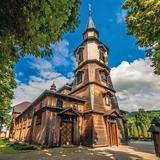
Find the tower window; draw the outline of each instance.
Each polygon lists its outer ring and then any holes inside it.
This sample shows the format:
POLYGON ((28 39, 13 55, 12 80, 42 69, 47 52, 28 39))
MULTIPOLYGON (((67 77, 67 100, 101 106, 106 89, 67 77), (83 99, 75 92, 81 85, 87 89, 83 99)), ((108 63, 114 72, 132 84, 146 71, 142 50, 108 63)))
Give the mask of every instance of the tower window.
POLYGON ((81 83, 82 81, 82 72, 78 72, 77 77, 77 84, 81 83))
POLYGON ((62 108, 63 106, 63 101, 61 99, 57 99, 57 103, 56 106, 62 108))
POLYGON ((104 71, 101 71, 100 73, 102 80, 105 80, 106 82, 106 75, 104 71))
POLYGON ((80 49, 78 53, 78 63, 81 63, 83 60, 83 49, 80 49))
POLYGON ((103 61, 104 63, 105 61, 104 50, 101 48, 99 50, 99 59, 103 61))
POLYGON ((104 81, 108 82, 109 78, 109 74, 108 73, 104 71, 100 71, 101 79, 104 81))
POLYGON ((107 95, 105 97, 105 103, 106 105, 110 105, 110 97, 111 96, 107 95))

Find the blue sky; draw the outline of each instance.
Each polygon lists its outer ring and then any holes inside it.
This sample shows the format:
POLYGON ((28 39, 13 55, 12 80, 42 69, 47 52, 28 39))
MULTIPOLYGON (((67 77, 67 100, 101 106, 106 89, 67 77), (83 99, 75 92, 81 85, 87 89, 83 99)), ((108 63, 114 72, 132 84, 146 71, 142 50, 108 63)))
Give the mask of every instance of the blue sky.
MULTIPOLYGON (((88 19, 88 4, 91 3, 92 5, 92 17, 95 25, 100 35, 100 40, 106 44, 109 48, 110 49, 109 56, 109 66, 112 67, 119 65, 123 60, 130 62, 134 61, 136 59, 140 58, 144 58, 145 54, 145 51, 143 50, 138 49, 135 38, 132 36, 128 36, 126 33, 125 15, 125 11, 121 10, 121 6, 123 2, 122 0, 117 1, 109 0, 100 0, 100 3, 95 0, 84 0, 81 2, 80 13, 80 19, 79 17, 80 22, 77 28, 76 28, 74 32, 65 34, 62 39, 66 39, 69 43, 68 47, 69 51, 69 56, 73 56, 74 49, 83 41, 82 34, 86 28, 86 24, 88 19)), ((18 78, 23 81, 27 83, 28 78, 32 74, 36 75, 36 73, 34 69, 28 67, 28 65, 32 58, 31 59, 27 57, 25 58, 24 58, 16 65, 15 70, 16 73, 23 72, 25 72, 25 77, 19 76, 18 78)), ((56 71, 57 71, 63 74, 67 75, 68 72, 73 71, 73 67, 74 67, 73 61, 71 61, 69 57, 67 62, 71 64, 65 68, 61 66, 56 66, 56 71)), ((45 58, 48 59, 50 58, 45 58)))
POLYGON ((153 83, 159 81, 159 78, 153 74, 153 68, 150 67, 150 60, 145 59, 145 51, 143 48, 139 48, 136 44, 136 39, 132 36, 128 36, 125 22, 125 18, 126 12, 120 8, 124 0, 112 1, 114 0, 82 0, 80 10, 80 16, 79 18, 80 22, 78 26, 73 33, 65 33, 60 41, 52 45, 53 56, 49 57, 45 57, 42 59, 38 59, 31 56, 27 56, 23 58, 19 61, 15 67, 16 78, 18 85, 15 91, 15 96, 13 101, 13 105, 24 100, 31 101, 40 94, 43 90, 48 88, 53 80, 54 78, 57 87, 60 87, 73 79, 74 61, 73 53, 75 49, 82 41, 82 35, 86 27, 87 22, 88 18, 88 4, 91 3, 92 5, 92 16, 95 26, 99 32, 101 41, 106 44, 110 51, 109 54, 109 65, 113 71, 111 74, 113 77, 113 81, 116 89, 117 89, 120 106, 125 109, 130 105, 131 105, 134 111, 140 106, 148 109, 150 105, 155 106, 152 108, 156 109, 160 104, 154 104, 155 99, 154 98, 151 104, 147 105, 146 100, 151 94, 158 98, 160 89, 157 90, 156 86, 154 90, 147 90, 147 88, 150 84, 153 88, 153 83), (142 104, 139 98, 140 95, 135 94, 137 89, 142 86, 143 86, 140 90, 141 94, 144 98, 144 102, 142 104), (129 78, 127 82, 125 81, 126 77, 133 77, 137 74, 133 83, 129 78), (142 81, 144 76, 147 72, 150 76, 146 76, 146 82, 142 81), (143 94, 147 91, 150 93, 146 95, 143 94), (127 89, 126 85, 123 84, 129 84, 127 89), (143 69, 140 72, 139 68, 143 69), (35 92, 32 95, 31 92, 35 92), (134 97, 139 96, 136 98, 134 97))

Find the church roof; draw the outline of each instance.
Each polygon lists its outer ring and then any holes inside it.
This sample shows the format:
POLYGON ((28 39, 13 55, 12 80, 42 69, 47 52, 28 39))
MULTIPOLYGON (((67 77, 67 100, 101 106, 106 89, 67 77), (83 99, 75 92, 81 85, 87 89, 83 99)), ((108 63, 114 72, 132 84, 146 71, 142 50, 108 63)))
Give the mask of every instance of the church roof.
POLYGON ((45 90, 38 98, 37 96, 37 100, 36 98, 25 110, 24 109, 22 113, 21 111, 21 114, 17 117, 19 117, 34 105, 38 103, 40 101, 46 96, 48 95, 52 95, 56 97, 60 97, 64 99, 67 99, 73 101, 82 103, 86 102, 86 100, 79 97, 68 95, 63 94, 49 90, 45 90))
POLYGON ((14 106, 13 107, 13 112, 15 113, 19 113, 20 114, 21 113, 29 107, 31 103, 29 102, 23 102, 14 106))

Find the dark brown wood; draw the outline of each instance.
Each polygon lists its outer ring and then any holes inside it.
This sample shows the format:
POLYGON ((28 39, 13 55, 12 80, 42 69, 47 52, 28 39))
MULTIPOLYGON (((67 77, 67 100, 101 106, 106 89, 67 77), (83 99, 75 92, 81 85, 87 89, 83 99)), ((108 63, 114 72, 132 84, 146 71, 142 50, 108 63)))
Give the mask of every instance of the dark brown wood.
POLYGON ((73 122, 67 121, 63 121, 61 127, 61 145, 69 145, 73 144, 73 122))

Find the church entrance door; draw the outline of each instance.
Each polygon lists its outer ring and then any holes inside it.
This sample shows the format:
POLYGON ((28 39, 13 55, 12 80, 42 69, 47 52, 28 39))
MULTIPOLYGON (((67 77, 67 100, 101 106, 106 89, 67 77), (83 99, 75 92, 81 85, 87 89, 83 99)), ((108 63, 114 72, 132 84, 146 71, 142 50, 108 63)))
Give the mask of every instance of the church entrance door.
POLYGON ((62 121, 61 128, 61 145, 71 145, 73 142, 73 122, 69 121, 62 121))
POLYGON ((117 129, 116 123, 112 122, 109 122, 109 131, 110 145, 112 146, 114 145, 118 146, 118 142, 117 129))

